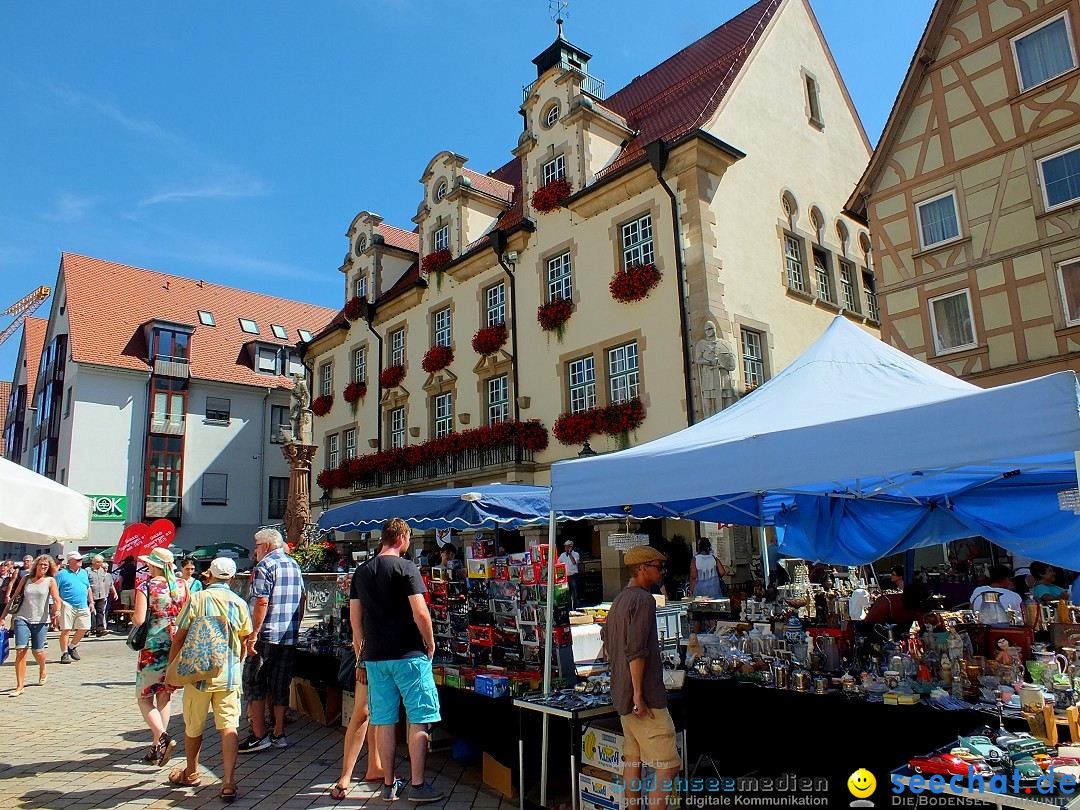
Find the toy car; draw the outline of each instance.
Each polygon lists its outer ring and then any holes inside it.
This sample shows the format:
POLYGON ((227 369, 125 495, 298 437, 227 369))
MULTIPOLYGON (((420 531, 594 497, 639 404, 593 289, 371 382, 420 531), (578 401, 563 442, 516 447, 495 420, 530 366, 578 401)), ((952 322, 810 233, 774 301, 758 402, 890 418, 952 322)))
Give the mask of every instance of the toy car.
POLYGON ((957 757, 966 762, 973 764, 988 764, 985 758, 974 752, 966 748, 960 747, 954 747, 949 752, 949 754, 957 757))
POLYGON ((1015 773, 1019 774, 1019 779, 1021 783, 1036 782, 1042 774, 1042 770, 1032 757, 1028 756, 1014 758, 1009 756, 1004 762, 1006 772, 1010 775, 1015 773))
POLYGON ((1026 739, 1022 738, 1008 743, 1006 746, 1006 750, 1009 756, 1015 759, 1026 757, 1033 757, 1039 754, 1043 754, 1047 755, 1051 753, 1051 749, 1046 746, 1042 741, 1035 738, 1026 739))
POLYGON ((1004 758, 1005 752, 991 741, 987 736, 978 736, 960 737, 958 740, 959 745, 982 757, 993 764, 995 762, 1004 758))
POLYGON ((969 772, 975 775, 992 776, 994 771, 984 762, 970 762, 952 754, 929 754, 931 755, 913 757, 909 762, 909 766, 918 774, 924 773, 946 775, 968 776, 969 772))

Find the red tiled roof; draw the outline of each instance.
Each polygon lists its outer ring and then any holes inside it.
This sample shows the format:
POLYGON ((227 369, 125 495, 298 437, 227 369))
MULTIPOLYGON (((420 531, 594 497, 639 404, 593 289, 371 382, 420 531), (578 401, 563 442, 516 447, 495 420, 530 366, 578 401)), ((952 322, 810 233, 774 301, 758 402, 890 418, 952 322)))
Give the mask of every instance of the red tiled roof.
POLYGON ((513 185, 489 175, 482 174, 463 167, 461 171, 462 175, 468 179, 473 189, 509 203, 513 199, 515 190, 513 185))
POLYGON ((386 224, 380 224, 377 230, 387 245, 415 253, 419 253, 419 234, 414 231, 408 231, 386 224))
POLYGON ((701 127, 713 115, 753 49, 753 44, 780 4, 780 0, 761 0, 752 6, 607 98, 602 105, 625 117, 630 128, 638 131, 638 135, 628 142, 620 155, 602 174, 609 174, 641 156, 647 144, 661 138, 670 141, 701 127))
POLYGON ((507 229, 522 222, 524 218, 521 189, 522 185, 522 168, 520 159, 515 158, 499 169, 492 172, 491 176, 502 183, 513 186, 515 190, 511 207, 499 217, 499 228, 507 229))
POLYGON ((300 341, 298 329, 317 331, 335 315, 335 310, 64 252, 61 263, 69 322, 71 357, 76 362, 148 371, 148 350, 142 326, 155 319, 194 325, 190 354, 191 378, 267 387, 292 387, 286 377, 271 377, 254 371, 246 346, 253 341, 290 346, 300 341), (239 318, 254 319, 261 333, 257 336, 240 331, 239 318), (212 312, 217 325, 212 327, 199 324, 198 310, 212 312), (285 327, 289 339, 277 339, 270 328, 273 323, 285 327))
POLYGON ((316 332, 313 333, 313 341, 320 339, 335 329, 347 324, 343 307, 326 325, 316 332))
POLYGON ((0 434, 2 434, 5 424, 7 408, 7 404, 11 394, 12 384, 10 381, 0 381, 0 434))
POLYGON ((30 317, 24 323, 24 347, 26 364, 27 384, 27 404, 32 403, 34 395, 37 376, 47 331, 48 323, 47 319, 30 317))

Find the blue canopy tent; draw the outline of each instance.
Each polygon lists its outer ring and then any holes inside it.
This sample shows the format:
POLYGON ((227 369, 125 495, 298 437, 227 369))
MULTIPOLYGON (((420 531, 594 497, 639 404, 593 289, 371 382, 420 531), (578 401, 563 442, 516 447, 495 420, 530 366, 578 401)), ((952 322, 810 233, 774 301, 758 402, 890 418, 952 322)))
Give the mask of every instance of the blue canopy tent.
POLYGON ((1080 450, 1080 399, 1075 373, 1067 372, 985 390, 933 368, 877 340, 842 317, 837 317, 819 340, 774 379, 725 410, 682 431, 618 453, 556 463, 552 468, 552 508, 571 515, 583 510, 619 513, 625 505, 635 517, 660 516, 777 527, 782 553, 833 563, 862 564, 898 551, 978 534, 1023 555, 1080 569, 1080 516, 1058 507, 1058 492, 1077 487, 1075 451, 1080 450))

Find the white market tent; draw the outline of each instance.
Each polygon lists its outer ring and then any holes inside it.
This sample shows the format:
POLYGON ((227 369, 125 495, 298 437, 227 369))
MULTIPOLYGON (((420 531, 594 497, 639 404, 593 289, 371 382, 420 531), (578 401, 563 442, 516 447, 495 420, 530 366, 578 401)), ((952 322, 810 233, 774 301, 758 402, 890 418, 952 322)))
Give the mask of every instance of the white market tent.
POLYGON ((617 453, 556 463, 552 469, 552 508, 561 512, 617 512, 625 506, 637 517, 662 516, 753 525, 776 524, 783 554, 834 563, 861 564, 901 550, 979 534, 1014 552, 1080 570, 1080 516, 1059 507, 1058 492, 1077 487, 1075 451, 1080 450, 1080 397, 1075 373, 1065 372, 985 390, 935 369, 877 340, 840 316, 805 353, 764 386, 723 411, 677 433, 617 453))
POLYGON ((91 501, 86 496, 10 461, 0 458, 0 540, 40 545, 56 542, 80 542, 85 540, 89 533, 91 514, 91 501))

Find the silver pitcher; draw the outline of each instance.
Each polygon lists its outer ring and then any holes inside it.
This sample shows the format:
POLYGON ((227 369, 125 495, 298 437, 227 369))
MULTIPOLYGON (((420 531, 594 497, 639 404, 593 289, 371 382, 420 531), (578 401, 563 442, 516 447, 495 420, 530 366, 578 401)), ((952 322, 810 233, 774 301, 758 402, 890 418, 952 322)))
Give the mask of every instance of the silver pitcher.
POLYGON ((779 660, 775 660, 770 667, 773 683, 776 688, 783 689, 788 688, 789 682, 789 671, 786 662, 779 660))
POLYGON ((814 642, 814 649, 823 657, 822 670, 829 672, 833 672, 841 669, 842 665, 838 639, 833 635, 818 635, 814 642))

